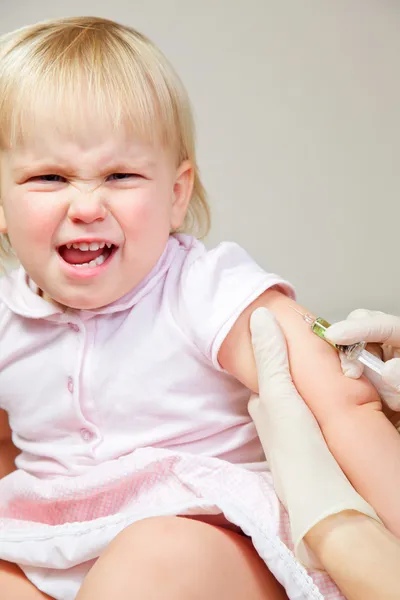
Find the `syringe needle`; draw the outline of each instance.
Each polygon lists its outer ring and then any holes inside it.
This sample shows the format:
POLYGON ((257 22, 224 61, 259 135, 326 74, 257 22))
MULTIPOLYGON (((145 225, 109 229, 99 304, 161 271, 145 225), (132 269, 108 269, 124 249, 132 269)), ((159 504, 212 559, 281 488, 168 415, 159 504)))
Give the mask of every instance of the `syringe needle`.
POLYGON ((293 306, 290 306, 290 308, 302 316, 303 320, 307 323, 311 325, 315 322, 315 319, 310 315, 302 312, 293 306))
POLYGON ((299 314, 304 318, 306 316, 305 313, 302 312, 296 308, 292 306, 290 306, 290 308, 299 314))

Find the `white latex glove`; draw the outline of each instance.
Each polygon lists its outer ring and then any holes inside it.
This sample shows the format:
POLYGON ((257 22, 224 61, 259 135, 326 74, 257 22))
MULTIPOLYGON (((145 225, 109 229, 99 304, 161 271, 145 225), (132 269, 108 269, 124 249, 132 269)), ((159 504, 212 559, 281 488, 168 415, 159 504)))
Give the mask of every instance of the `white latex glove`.
POLYGON ((383 401, 394 411, 400 411, 400 318, 380 312, 361 309, 351 312, 347 319, 331 326, 326 333, 326 337, 334 343, 341 345, 351 344, 361 341, 380 344, 383 358, 386 363, 381 377, 370 369, 365 367, 358 361, 350 361, 341 353, 341 359, 343 371, 346 376, 353 378, 359 378, 363 372, 377 389, 383 401))
POLYGON ((259 396, 252 396, 249 402, 249 412, 254 422, 271 470, 277 495, 288 511, 296 556, 306 567, 323 568, 302 539, 314 525, 331 515, 347 510, 354 510, 367 515, 379 521, 375 512, 353 488, 341 470, 328 448, 315 418, 297 391, 292 381, 289 369, 285 339, 273 316, 265 308, 259 308, 252 315, 250 324, 259 380, 259 396))

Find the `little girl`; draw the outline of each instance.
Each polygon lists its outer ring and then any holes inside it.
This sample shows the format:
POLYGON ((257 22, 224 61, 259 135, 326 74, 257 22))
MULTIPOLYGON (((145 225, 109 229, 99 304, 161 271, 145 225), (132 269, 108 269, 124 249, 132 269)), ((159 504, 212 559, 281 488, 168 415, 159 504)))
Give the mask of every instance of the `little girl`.
MULTIPOLYGON (((346 464, 350 440, 336 443, 342 422, 353 426, 359 407, 372 419, 379 415, 379 400, 369 383, 343 378, 333 350, 311 333, 289 306, 294 305, 292 287, 276 275, 265 273, 239 246, 225 242, 209 252, 190 232, 205 233, 209 223, 208 207, 196 164, 192 117, 186 93, 166 58, 144 37, 130 28, 98 18, 73 18, 33 25, 2 37, 0 48, 0 230, 2 237, 4 275, 0 280, 0 407, 8 417, 1 429, 2 462, 6 462, 9 431, 18 453, 15 471, 0 480, 0 585, 9 600, 132 598, 264 600, 342 598, 328 576, 305 571, 288 548, 286 518, 274 492, 261 446, 247 409, 249 389, 258 390, 248 323, 251 312, 260 304, 274 311, 286 333, 295 383, 322 423, 347 475, 358 484, 358 488, 390 522, 392 505, 373 493, 381 472, 371 462, 364 441, 380 425, 359 424, 360 447, 346 464)), ((379 453, 391 450, 382 442, 379 453)), ((396 445, 389 429, 384 434, 396 445)))

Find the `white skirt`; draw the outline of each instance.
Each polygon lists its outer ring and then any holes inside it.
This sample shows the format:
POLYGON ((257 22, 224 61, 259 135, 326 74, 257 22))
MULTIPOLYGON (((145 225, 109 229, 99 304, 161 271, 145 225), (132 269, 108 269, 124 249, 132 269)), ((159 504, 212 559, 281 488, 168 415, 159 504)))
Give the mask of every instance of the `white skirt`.
POLYGON ((269 473, 255 473, 221 460, 159 449, 149 448, 138 450, 117 460, 94 466, 82 475, 43 480, 19 470, 0 480, 0 559, 17 563, 36 587, 57 600, 74 600, 87 573, 98 557, 118 533, 134 522, 149 517, 175 515, 221 515, 251 538, 255 548, 277 580, 283 585, 290 600, 335 600, 344 598, 330 578, 324 573, 307 571, 297 562, 291 550, 290 535, 287 516, 276 496, 269 473))

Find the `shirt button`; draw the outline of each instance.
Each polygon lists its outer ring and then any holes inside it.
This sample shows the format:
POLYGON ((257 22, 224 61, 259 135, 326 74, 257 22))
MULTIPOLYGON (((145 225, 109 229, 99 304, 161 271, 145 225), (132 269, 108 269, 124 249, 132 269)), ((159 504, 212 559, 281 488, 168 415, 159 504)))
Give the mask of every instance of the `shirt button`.
POLYGON ((94 435, 92 432, 87 429, 81 429, 80 431, 82 439, 86 442, 90 442, 93 439, 94 435))
POLYGON ((72 377, 68 377, 68 383, 67 388, 68 386, 68 391, 72 394, 74 390, 74 383, 72 377))
POLYGON ((79 326, 77 324, 73 323, 69 322, 71 323, 68 323, 69 327, 75 332, 79 332, 80 330, 79 326))

